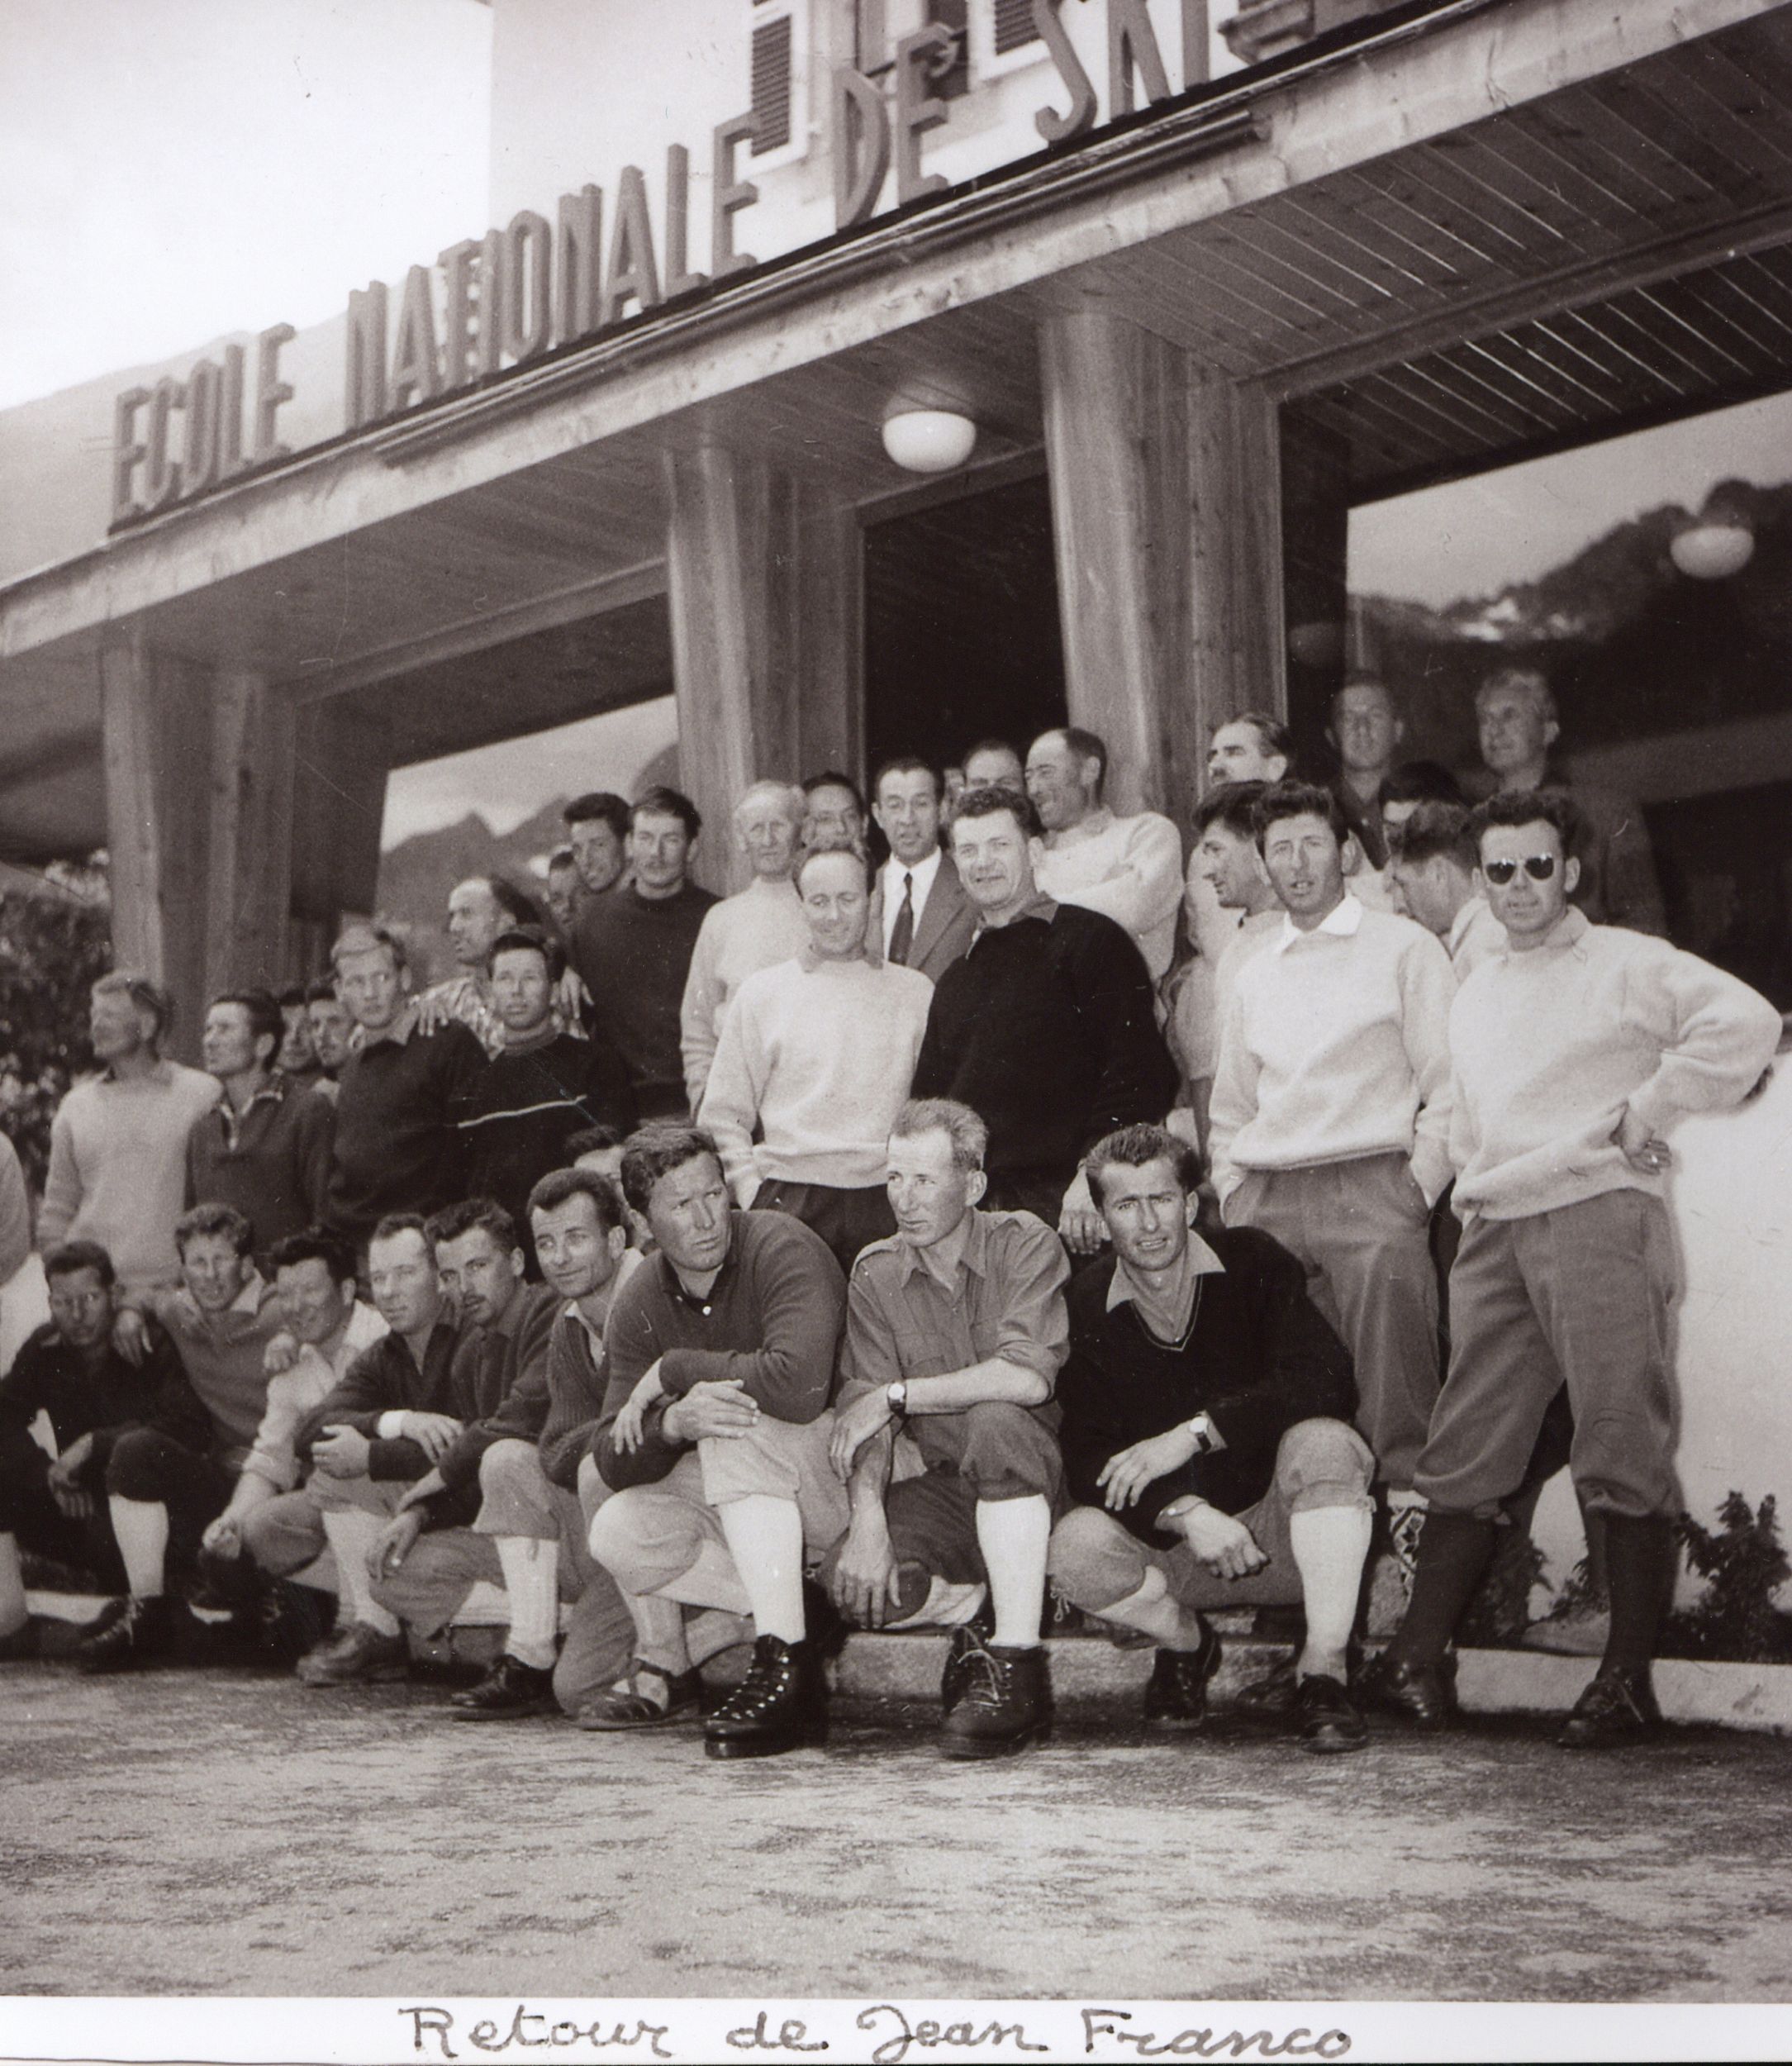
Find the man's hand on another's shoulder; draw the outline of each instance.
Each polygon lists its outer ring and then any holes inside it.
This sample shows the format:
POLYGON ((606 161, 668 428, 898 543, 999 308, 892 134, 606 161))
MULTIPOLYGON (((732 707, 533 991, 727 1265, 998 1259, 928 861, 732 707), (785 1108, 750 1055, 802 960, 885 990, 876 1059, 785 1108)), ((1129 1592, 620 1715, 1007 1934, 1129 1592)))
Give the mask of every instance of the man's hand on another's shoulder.
POLYGON ((700 1383, 667 1408, 662 1420, 662 1430, 668 1440, 692 1443, 708 1437, 739 1438, 757 1426, 760 1411, 758 1404, 737 1382, 700 1383))

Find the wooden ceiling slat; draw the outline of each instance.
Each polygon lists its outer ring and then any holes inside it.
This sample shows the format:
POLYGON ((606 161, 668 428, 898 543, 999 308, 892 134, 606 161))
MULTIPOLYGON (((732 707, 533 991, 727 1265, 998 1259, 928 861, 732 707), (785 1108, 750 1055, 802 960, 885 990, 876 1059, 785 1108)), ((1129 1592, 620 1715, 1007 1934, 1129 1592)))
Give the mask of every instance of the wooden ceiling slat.
POLYGON ((1619 234, 1641 220, 1653 220, 1663 198, 1652 183, 1638 177, 1634 167, 1585 120, 1586 108, 1578 96, 1565 107, 1546 100, 1515 112, 1511 120, 1514 128, 1543 142, 1554 155, 1570 165, 1605 196, 1612 228, 1619 234))
POLYGON ((1447 203, 1482 226, 1487 234, 1500 240, 1493 255, 1504 263, 1557 264, 1569 238, 1548 217, 1526 207, 1500 179, 1504 163, 1495 154, 1481 152, 1471 134, 1456 140, 1439 140, 1442 147, 1428 155, 1425 161, 1427 181, 1447 203))
POLYGON ((1580 391, 1556 374, 1553 369, 1527 352, 1516 339, 1501 336, 1465 344, 1457 357, 1463 363, 1476 365, 1495 385, 1518 394, 1532 412, 1548 417, 1556 428, 1566 428, 1578 420, 1584 399, 1580 391))
POLYGON ((1615 192, 1595 155, 1566 136, 1560 120, 1551 120, 1548 110, 1528 106, 1514 111, 1490 129, 1482 147, 1506 162, 1523 166, 1557 198, 1582 237, 1605 241, 1624 235, 1638 220, 1633 202, 1615 192))
POLYGON ((1638 363, 1678 380, 1683 389, 1719 386, 1727 373, 1733 378, 1736 371, 1697 334, 1672 321, 1661 305, 1642 293, 1633 293, 1617 297, 1600 311, 1602 331, 1615 345, 1634 354, 1638 363))
POLYGON ((1447 435, 1460 436, 1466 430, 1483 437, 1512 438, 1522 433, 1523 419, 1506 413, 1495 414, 1484 406, 1453 391, 1447 369, 1435 359, 1388 369, 1378 383, 1391 402, 1433 419, 1447 435))
POLYGON ((1609 105, 1595 86, 1576 96, 1576 114, 1583 131, 1604 142, 1613 157, 1647 193, 1642 212, 1650 219, 1695 212, 1721 198, 1699 174, 1678 163, 1672 154, 1635 127, 1623 108, 1609 105))
POLYGON ((1680 96, 1652 93, 1645 79, 1626 80, 1620 78, 1602 82, 1598 98, 1601 105, 1636 136, 1641 145, 1702 183, 1706 197, 1729 207, 1748 204, 1760 184, 1760 175, 1751 164, 1741 160, 1711 129, 1701 130, 1689 114, 1680 96))
POLYGON ((1671 284, 1666 288, 1638 290, 1633 300, 1639 310, 1653 310, 1662 324, 1709 356, 1716 357, 1744 378, 1755 377, 1761 370, 1759 355, 1750 348, 1747 340, 1725 335, 1729 326, 1715 321, 1690 297, 1671 284))
POLYGON ((1792 163, 1792 116, 1783 97, 1777 98, 1765 83, 1741 68, 1720 39, 1706 39, 1699 49, 1699 60, 1676 84, 1676 93, 1683 98, 1691 119, 1709 130, 1739 162, 1755 165, 1769 180, 1779 181, 1792 163))
POLYGON ((1453 349, 1401 369, 1408 393, 1414 392, 1414 383, 1422 383, 1439 397, 1439 407, 1452 407, 1462 413, 1460 420, 1493 426, 1499 435, 1516 440, 1535 436, 1540 418, 1532 395, 1506 391, 1490 376, 1489 367, 1453 349))
POLYGON ((1351 224, 1354 234, 1373 249, 1386 252, 1390 262, 1411 274, 1418 288, 1441 296, 1455 288, 1462 278, 1466 255, 1457 239, 1414 212, 1405 200, 1391 194, 1355 171, 1320 188, 1297 190, 1300 204, 1329 221, 1341 217, 1351 224))
POLYGON ((1240 235, 1229 246, 1229 257, 1233 267, 1272 292, 1285 297, 1300 312, 1301 327, 1311 330, 1329 319, 1348 322, 1358 317, 1366 302, 1379 298, 1362 280, 1302 250, 1271 226, 1255 220, 1240 225, 1240 235))
POLYGON ((1673 302, 1691 311, 1694 321, 1733 340, 1733 348, 1756 367, 1770 366, 1786 356, 1792 337, 1785 326, 1737 290, 1727 277, 1701 275, 1674 284, 1673 302))
POLYGON ((1461 427, 1451 418, 1440 417, 1428 408, 1390 397, 1377 383, 1340 392, 1348 397, 1335 409, 1324 407, 1315 412, 1318 419, 1345 436, 1352 446, 1352 476, 1360 479, 1411 474, 1447 459, 1462 442, 1461 427), (1366 457, 1372 451, 1373 464, 1366 457))
POLYGON ((1325 240, 1348 254, 1350 265, 1363 277, 1395 296, 1431 300, 1441 295, 1437 268, 1427 255, 1405 238, 1368 221, 1342 199, 1316 187, 1294 189, 1286 198, 1282 213, 1308 241, 1325 240))
POLYGON ((1357 263, 1357 252, 1352 244, 1329 233, 1317 239, 1303 234, 1304 225, 1266 213, 1252 220, 1253 248, 1329 298, 1352 320, 1366 309, 1379 310, 1397 298, 1397 288, 1383 276, 1386 269, 1376 265, 1374 271, 1357 263))
POLYGON ((1211 307, 1256 352, 1296 343, 1304 335, 1296 321, 1301 305, 1272 285, 1267 287, 1239 268, 1232 246, 1238 240, 1216 238, 1201 246, 1199 272, 1190 269, 1188 275, 1192 307, 1198 311, 1211 307))
POLYGON ((1184 340, 1255 366, 1266 358, 1270 336, 1289 333, 1255 302, 1240 300, 1214 261, 1210 246, 1195 253, 1186 254, 1163 249, 1120 266, 1115 275, 1119 285, 1130 290, 1134 315, 1150 323, 1172 322, 1183 333, 1184 340))

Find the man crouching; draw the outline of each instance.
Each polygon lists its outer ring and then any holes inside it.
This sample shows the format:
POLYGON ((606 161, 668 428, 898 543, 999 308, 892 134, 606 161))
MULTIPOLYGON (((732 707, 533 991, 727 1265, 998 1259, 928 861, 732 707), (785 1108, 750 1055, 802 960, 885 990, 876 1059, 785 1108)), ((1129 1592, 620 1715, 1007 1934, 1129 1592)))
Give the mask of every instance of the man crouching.
POLYGON ((1049 1560, 1053 1582, 1078 1608, 1153 1636, 1160 1645, 1143 1704, 1148 1724, 1198 1729, 1221 1645, 1200 1610, 1299 1603, 1305 1609, 1306 1637, 1296 1664, 1295 1720, 1307 1748, 1318 1753, 1356 1749, 1366 1741, 1366 1728, 1347 1691, 1347 1649, 1371 1533, 1373 1455, 1349 1424, 1355 1401, 1343 1346, 1306 1297, 1302 1266, 1271 1237, 1252 1228, 1194 1230, 1200 1163, 1189 1145, 1158 1127, 1138 1124, 1106 1136, 1086 1159, 1091 1188, 1113 1249, 1077 1275, 1068 1292, 1071 1355, 1060 1382, 1062 1448, 1072 1492, 1081 1501, 1053 1530, 1049 1560))
MULTIPOLYGON (((845 1494, 829 1462, 829 1411, 845 1291, 839 1265, 824 1240, 791 1216, 734 1211, 715 1141, 698 1128, 660 1124, 631 1135, 621 1160, 624 1193, 658 1244, 612 1307, 605 1351, 610 1380, 591 1449, 611 1496, 593 1515, 591 1552, 614 1576, 636 1622, 638 1656, 610 1724, 594 1702, 579 1717, 587 1726, 639 1726, 643 1700, 671 1721, 696 1714, 701 1689, 692 1637, 725 1616, 685 1617, 687 1607, 750 1616, 755 1648, 749 1674, 706 1721, 706 1750, 716 1758, 763 1757, 820 1740, 825 1730, 825 1681, 805 1614, 805 1547, 817 1556, 845 1527, 845 1494)), ((720 1640, 739 1640, 738 1624, 720 1640)))
POLYGON ((829 1559, 829 1584, 837 1606, 868 1626, 956 1623, 942 1684, 944 1754, 964 1760, 1017 1752, 1044 1734, 1052 1714, 1048 1659, 1041 1639, 1048 1539, 1063 1491, 1052 1385, 1067 1349, 1063 1288, 1069 1269, 1056 1233, 1030 1212, 981 1212, 987 1131, 977 1114, 956 1101, 925 1098, 904 1106, 887 1144, 887 1188, 899 1233, 861 1251, 848 1287, 847 1350, 834 1443, 834 1468, 848 1479, 852 1526, 829 1559), (924 1469, 891 1481, 897 1431, 910 1436, 924 1469), (985 1582, 994 1622, 967 1616, 982 1606, 985 1582))

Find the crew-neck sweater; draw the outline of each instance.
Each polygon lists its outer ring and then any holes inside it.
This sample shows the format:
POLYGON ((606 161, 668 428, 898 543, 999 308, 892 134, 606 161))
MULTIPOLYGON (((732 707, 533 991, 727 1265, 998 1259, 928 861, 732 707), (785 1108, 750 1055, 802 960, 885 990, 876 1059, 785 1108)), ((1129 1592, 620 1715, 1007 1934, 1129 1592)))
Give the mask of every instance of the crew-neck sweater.
POLYGON ((1082 1154, 1103 1135, 1126 1124, 1161 1119, 1176 1093, 1176 1072, 1157 1028, 1150 979, 1136 945, 1119 925, 1098 913, 1043 900, 1003 926, 980 930, 965 955, 941 974, 911 1087, 915 1097, 948 1097, 971 1106, 989 1127, 988 1169, 996 1177, 1035 1175, 1067 1187, 1082 1154))
POLYGON ((454 1097, 486 1064, 485 1051, 468 1028, 452 1021, 430 1035, 413 1031, 368 1042, 349 1055, 340 1078, 328 1222, 349 1237, 364 1241, 383 1215, 403 1210, 428 1214, 465 1197, 463 1148, 450 1111, 454 1097))
POLYGON ((1733 1106, 1747 1095, 1772 1059, 1782 1031, 1777 1009, 1737 978, 1655 936, 1593 924, 1572 909, 1537 948, 1490 957, 1464 983, 1450 1017, 1454 1088, 1449 1146, 1458 1172, 1452 1202, 1459 1214, 1501 1221, 1538 1214, 1623 1188, 1661 1195, 1665 1179, 1633 1169, 1612 1137, 1625 1105, 1657 1134, 1688 1113, 1733 1106))
POLYGON ((681 1041, 681 1012, 689 967, 705 913, 719 900, 687 880, 673 897, 656 900, 643 897, 632 884, 593 900, 577 920, 572 959, 592 1001, 596 1026, 620 1054, 634 1084, 642 1118, 673 1116, 688 1110, 681 1041))
POLYGON ((623 1060, 603 1036, 585 1040, 563 1031, 543 1045, 499 1054, 469 1078, 454 1096, 450 1112, 465 1149, 467 1195, 493 1197, 511 1214, 527 1245, 526 1199, 542 1175, 566 1164, 565 1145, 573 1134, 603 1122, 626 1134, 633 1130, 637 1115, 635 1094, 623 1060))
POLYGON ((1278 1170, 1338 1163, 1389 1153, 1404 1154, 1428 1200, 1434 1201, 1448 1181, 1449 1014, 1456 984, 1442 944, 1411 920, 1368 909, 1348 896, 1315 929, 1272 933, 1238 973, 1222 1027, 1210 1112, 1210 1149, 1215 1189, 1224 1203, 1249 1170, 1278 1170))
POLYGON ((1042 892, 1058 902, 1100 912, 1121 926, 1138 944, 1153 982, 1161 979, 1171 965, 1183 884, 1181 841, 1173 821, 1154 812, 1120 817, 1102 807, 1077 825, 1052 835, 1036 856, 1036 879, 1042 892))
POLYGON ((779 1180, 846 1188, 869 1188, 884 1181, 889 1131, 908 1095, 934 990, 929 980, 913 968, 853 960, 788 960, 747 977, 728 1012, 698 1121, 716 1137, 728 1178, 741 1205, 749 1205, 763 1180, 779 1180), (763 1138, 753 1142, 756 1121, 763 1138))
POLYGON ((36 1229, 38 1245, 44 1252, 68 1238, 97 1240, 110 1254, 121 1283, 132 1289, 173 1282, 179 1272, 173 1229, 184 1207, 187 1141, 195 1125, 216 1102, 220 1087, 215 1077, 163 1059, 147 1076, 116 1078, 108 1072, 70 1089, 52 1122, 50 1164, 36 1229))
POLYGON ((746 889, 711 907, 703 915, 692 957, 681 1008, 682 1043, 687 1093, 693 1112, 701 1105, 728 1006, 747 977, 799 955, 808 943, 808 931, 796 891, 788 880, 770 882, 757 876, 746 889))

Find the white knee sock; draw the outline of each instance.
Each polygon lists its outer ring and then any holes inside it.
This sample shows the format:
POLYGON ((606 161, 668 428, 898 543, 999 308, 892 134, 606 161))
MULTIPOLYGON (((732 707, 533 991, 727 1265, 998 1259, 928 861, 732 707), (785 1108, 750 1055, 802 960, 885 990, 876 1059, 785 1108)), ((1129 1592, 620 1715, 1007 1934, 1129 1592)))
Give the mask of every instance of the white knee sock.
POLYGON ((29 1617, 17 1536, 10 1533, 0 1533, 0 1637, 10 1636, 25 1626, 29 1617))
POLYGON ((1372 1512, 1366 1503, 1300 1510, 1289 1517, 1291 1550, 1301 1578, 1307 1635, 1296 1669, 1299 1676, 1326 1675, 1343 1682, 1346 1676, 1348 1643, 1354 1618, 1371 1530, 1372 1512))
POLYGON ((506 1649, 522 1663, 537 1669, 552 1669, 557 1654, 559 1545, 555 1540, 517 1536, 497 1536, 494 1540, 508 1597, 511 1618, 506 1649))
POLYGON ((399 1620, 372 1598, 368 1559, 383 1526, 381 1516, 357 1508, 326 1508, 322 1514, 323 1526, 336 1564, 340 1588, 350 1623, 359 1622, 389 1636, 400 1633, 399 1620))
POLYGON ((1142 1582, 1134 1592, 1106 1607, 1096 1610, 1102 1619, 1149 1634, 1164 1648, 1192 1651, 1200 1646, 1202 1626, 1196 1614, 1171 1597, 1163 1572, 1155 1565, 1148 1565, 1142 1582))
POLYGON ((134 1597, 158 1598, 164 1594, 166 1554, 169 1535, 169 1513, 164 1502, 138 1501, 112 1494, 107 1499, 111 1524, 125 1569, 130 1592, 134 1597))
POLYGON ((1048 1542, 1051 1533, 1051 1515, 1045 1497, 1037 1494, 1014 1499, 977 1502, 975 1511, 977 1540, 988 1573, 996 1624, 993 1642, 1000 1647, 1035 1647, 1040 1641, 1048 1542))
POLYGON ((803 1543, 801 1514, 795 1501, 756 1492, 716 1508, 722 1531, 747 1597, 758 1636, 774 1635, 789 1643, 802 1641, 806 1632, 801 1590, 803 1543))

